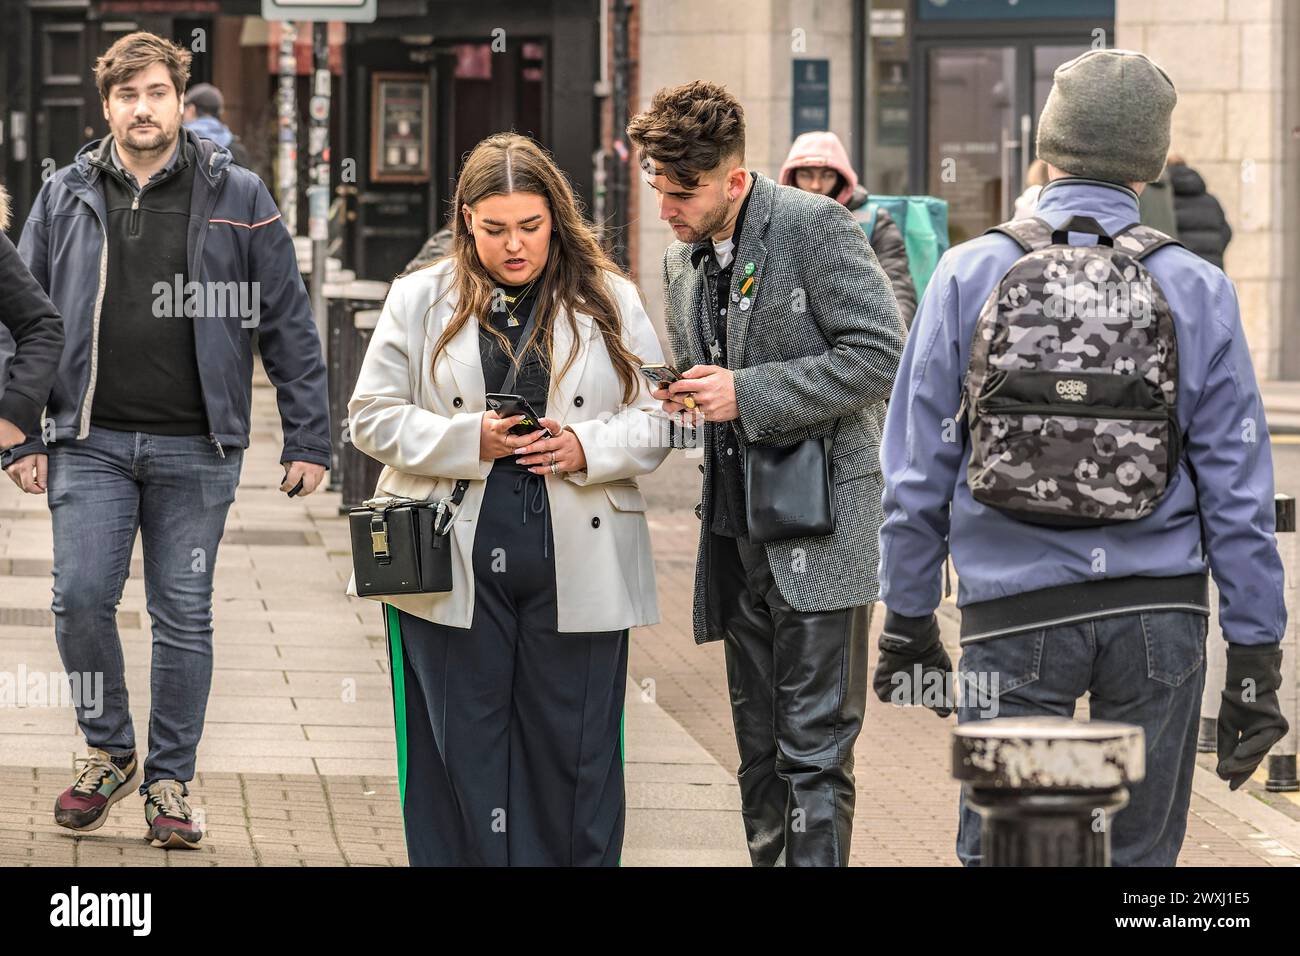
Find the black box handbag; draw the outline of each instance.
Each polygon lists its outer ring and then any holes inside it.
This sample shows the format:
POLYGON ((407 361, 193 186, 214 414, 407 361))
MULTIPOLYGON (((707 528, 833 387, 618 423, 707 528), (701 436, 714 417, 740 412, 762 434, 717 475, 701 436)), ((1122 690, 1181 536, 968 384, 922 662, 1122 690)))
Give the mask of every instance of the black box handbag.
POLYGON ((832 448, 839 425, 830 434, 819 438, 810 438, 787 446, 749 445, 744 450, 746 516, 750 540, 762 543, 790 538, 828 535, 835 530, 836 504, 832 448))
POLYGON ((357 594, 362 597, 452 591, 452 541, 449 533, 454 515, 453 507, 461 503, 469 482, 463 479, 458 481, 451 495, 435 502, 404 498, 378 498, 369 500, 348 513, 357 594))

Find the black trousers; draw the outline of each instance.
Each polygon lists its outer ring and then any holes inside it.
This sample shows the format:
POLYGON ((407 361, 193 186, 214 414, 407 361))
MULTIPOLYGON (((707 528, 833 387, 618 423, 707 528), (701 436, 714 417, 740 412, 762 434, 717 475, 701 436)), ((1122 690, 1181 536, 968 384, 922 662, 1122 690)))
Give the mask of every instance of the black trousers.
POLYGON ((474 537, 475 604, 471 629, 440 626, 386 606, 398 742, 399 771, 408 854, 411 865, 617 865, 621 852, 625 815, 621 729, 628 651, 628 631, 558 634, 554 563, 544 479, 500 461, 490 474, 474 537))
POLYGON ((748 847, 754 866, 847 866, 855 798, 852 751, 863 721, 867 684, 867 644, 871 606, 824 612, 797 612, 781 597, 762 544, 712 535, 710 545, 712 587, 725 629, 724 646, 731 703, 740 759, 738 778, 748 847))

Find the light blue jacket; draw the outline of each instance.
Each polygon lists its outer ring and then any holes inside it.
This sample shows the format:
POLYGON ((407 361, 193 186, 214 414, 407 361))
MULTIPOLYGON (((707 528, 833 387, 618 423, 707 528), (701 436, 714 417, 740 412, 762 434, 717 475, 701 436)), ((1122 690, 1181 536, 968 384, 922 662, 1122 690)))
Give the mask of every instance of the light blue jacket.
MULTIPOLYGON (((1282 568, 1274 538, 1273 465, 1264 412, 1232 284, 1222 271, 1181 247, 1165 247, 1144 261, 1170 303, 1178 341, 1178 414, 1197 479, 1194 487, 1185 462, 1155 511, 1145 519, 1095 528, 1063 529, 1022 523, 974 501, 967 485, 968 438, 955 419, 977 316, 991 290, 1022 252, 1010 238, 995 234, 965 242, 945 254, 924 294, 907 343, 889 405, 881 452, 886 483, 881 541, 881 598, 889 610, 912 618, 930 614, 941 601, 941 567, 949 552, 959 579, 958 607, 1055 586, 1134 575, 1169 577, 1204 571, 1201 521, 1213 577, 1220 590, 1220 625, 1231 643, 1258 644, 1280 641, 1286 624, 1282 568)), ((1037 214, 1056 227, 1077 215, 1091 216, 1112 233, 1139 219, 1137 198, 1129 188, 1068 178, 1051 183, 1041 193, 1037 214)), ((1093 241, 1074 234, 1072 243, 1093 241)))

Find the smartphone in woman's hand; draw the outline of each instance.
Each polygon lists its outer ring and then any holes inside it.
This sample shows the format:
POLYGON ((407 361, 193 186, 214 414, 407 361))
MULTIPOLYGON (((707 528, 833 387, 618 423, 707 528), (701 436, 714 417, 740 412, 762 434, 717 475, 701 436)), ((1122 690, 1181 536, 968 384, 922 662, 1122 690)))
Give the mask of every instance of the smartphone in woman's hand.
POLYGON ((488 407, 505 419, 519 414, 524 416, 517 424, 508 429, 508 434, 519 436, 528 435, 540 429, 547 438, 554 437, 540 422, 540 417, 523 396, 507 393, 491 393, 485 396, 488 407))

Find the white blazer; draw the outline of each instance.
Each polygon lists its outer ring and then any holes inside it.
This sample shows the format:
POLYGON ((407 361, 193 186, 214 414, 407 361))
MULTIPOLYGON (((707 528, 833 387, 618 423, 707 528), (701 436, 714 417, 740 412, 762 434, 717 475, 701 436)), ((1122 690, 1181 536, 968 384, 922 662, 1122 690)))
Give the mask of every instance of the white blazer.
MULTIPOLYGON (((454 278, 455 263, 448 259, 400 278, 392 284, 365 356, 348 408, 350 437, 357 449, 385 464, 374 493, 428 500, 450 495, 456 479, 471 479, 451 527, 453 584, 451 592, 374 597, 424 620, 467 629, 473 621, 475 589, 472 555, 478 514, 492 461, 479 459, 481 418, 486 408, 477 319, 468 320, 431 367, 432 349, 454 310, 455 289, 430 308, 454 278)), ((634 477, 654 471, 671 450, 661 436, 664 418, 649 414, 659 408, 644 377, 637 374, 638 393, 630 406, 623 407, 621 388, 594 318, 578 311, 579 351, 567 373, 550 387, 545 415, 574 430, 587 459, 587 471, 545 477, 549 499, 560 632, 613 631, 659 621, 653 559, 643 497, 634 477)), ((644 362, 663 362, 661 346, 633 283, 610 272, 609 285, 620 315, 623 342, 644 362)), ((573 341, 567 318, 557 312, 554 330, 555 374, 563 366, 573 341)), ((355 595, 355 575, 347 587, 355 595)))

